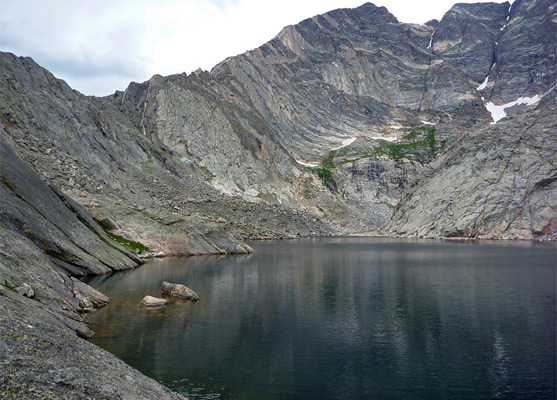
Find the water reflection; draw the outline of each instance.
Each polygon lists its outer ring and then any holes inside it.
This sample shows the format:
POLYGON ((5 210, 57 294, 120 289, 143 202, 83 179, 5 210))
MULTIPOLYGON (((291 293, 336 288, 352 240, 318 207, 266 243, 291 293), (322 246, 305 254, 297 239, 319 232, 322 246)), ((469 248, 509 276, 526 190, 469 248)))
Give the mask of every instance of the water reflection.
POLYGON ((358 238, 337 238, 254 244, 256 255, 154 260, 135 271, 95 279, 90 283, 112 297, 113 303, 89 318, 100 335, 92 340, 152 377, 194 399, 286 399, 309 398, 329 399, 520 398, 554 398, 556 369, 555 330, 556 246, 525 242, 451 242, 358 238), (159 296, 162 280, 186 284, 202 297, 198 303, 171 301, 167 307, 149 311, 138 302, 145 295, 159 296))

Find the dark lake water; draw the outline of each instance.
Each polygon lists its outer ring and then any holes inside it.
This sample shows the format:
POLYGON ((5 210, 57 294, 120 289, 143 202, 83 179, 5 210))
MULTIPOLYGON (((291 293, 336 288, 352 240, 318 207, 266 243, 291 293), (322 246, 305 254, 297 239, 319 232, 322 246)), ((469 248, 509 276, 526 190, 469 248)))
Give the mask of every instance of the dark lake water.
POLYGON ((247 256, 173 258, 152 261, 134 271, 96 278, 89 283, 111 297, 112 304, 88 317, 98 336, 91 340, 149 376, 191 399, 509 399, 556 399, 556 245, 527 242, 464 242, 359 238, 330 238, 280 242, 251 243, 257 253, 247 256), (198 303, 171 300, 167 307, 149 310, 139 303, 144 295, 159 296, 162 280, 188 285, 202 297, 198 303))

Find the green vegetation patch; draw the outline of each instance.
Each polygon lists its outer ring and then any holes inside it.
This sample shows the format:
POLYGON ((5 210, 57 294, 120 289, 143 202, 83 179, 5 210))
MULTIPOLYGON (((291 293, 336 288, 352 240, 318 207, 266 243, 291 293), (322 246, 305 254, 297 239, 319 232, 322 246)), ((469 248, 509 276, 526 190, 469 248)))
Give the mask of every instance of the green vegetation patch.
POLYGON ((150 250, 148 247, 138 242, 126 239, 124 237, 114 234, 110 232, 106 231, 107 234, 115 241, 121 245, 135 252, 149 252, 150 250))
POLYGON ((7 180, 3 178, 0 178, 0 183, 4 184, 5 185, 11 190, 13 191, 15 189, 11 182, 10 182, 7 180))
POLYGON ((337 184, 333 174, 333 169, 335 168, 334 159, 336 152, 332 150, 322 162, 320 167, 316 168, 315 167, 315 171, 325 187, 332 191, 337 191, 337 184))
POLYGON ((435 133, 435 127, 431 126, 421 126, 411 129, 406 135, 401 138, 400 142, 395 142, 379 141, 377 147, 367 150, 360 150, 339 163, 344 164, 351 163, 366 158, 376 158, 382 156, 397 160, 408 158, 413 158, 423 163, 427 162, 436 157, 439 151, 443 149, 445 142, 437 140, 435 133))
POLYGON ((0 283, 0 286, 2 286, 12 291, 17 293, 17 288, 15 286, 11 286, 6 283, 0 283))

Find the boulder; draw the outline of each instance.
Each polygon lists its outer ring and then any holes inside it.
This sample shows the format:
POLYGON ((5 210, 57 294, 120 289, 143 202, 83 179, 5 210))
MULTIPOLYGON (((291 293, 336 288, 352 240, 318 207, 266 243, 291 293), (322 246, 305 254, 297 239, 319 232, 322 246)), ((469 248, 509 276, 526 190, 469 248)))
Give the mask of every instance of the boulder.
POLYGON ((35 292, 33 288, 28 284, 27 283, 23 283, 21 287, 17 288, 17 293, 23 296, 30 298, 34 298, 35 294, 35 292))
POLYGON ((146 295, 141 301, 141 303, 148 307, 158 307, 165 306, 168 302, 167 300, 158 298, 151 296, 146 295))
POLYGON ((110 298, 102 293, 81 281, 71 276, 71 281, 73 286, 72 291, 75 297, 79 302, 80 307, 85 310, 96 308, 100 308, 110 303, 110 298))
POLYGON ((192 290, 184 285, 180 284, 176 284, 167 282, 162 282, 162 293, 170 295, 176 297, 193 301, 197 301, 201 298, 192 290))

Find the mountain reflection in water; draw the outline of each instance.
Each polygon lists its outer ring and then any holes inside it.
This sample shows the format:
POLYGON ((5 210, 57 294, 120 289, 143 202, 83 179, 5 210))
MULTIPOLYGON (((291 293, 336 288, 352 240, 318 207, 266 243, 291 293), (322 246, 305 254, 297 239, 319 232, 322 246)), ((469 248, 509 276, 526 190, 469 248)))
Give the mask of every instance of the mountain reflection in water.
POLYGON ((111 297, 112 304, 88 317, 98 335, 91 340, 149 376, 192 399, 421 399, 445 398, 476 399, 500 398, 527 399, 555 399, 556 376, 556 245, 527 242, 466 242, 370 238, 328 238, 278 242, 254 242, 255 254, 244 256, 173 258, 153 260, 137 270, 93 279, 89 283, 111 297), (186 284, 202 297, 198 303, 173 300, 164 308, 147 309, 139 302, 144 295, 159 296, 162 280, 186 284))

